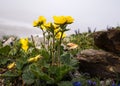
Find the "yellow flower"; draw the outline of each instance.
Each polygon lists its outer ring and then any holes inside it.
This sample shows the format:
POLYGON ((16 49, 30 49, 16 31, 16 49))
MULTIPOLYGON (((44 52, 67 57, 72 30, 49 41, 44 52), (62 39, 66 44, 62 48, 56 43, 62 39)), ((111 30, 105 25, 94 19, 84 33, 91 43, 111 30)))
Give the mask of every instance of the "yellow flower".
POLYGON ((74 19, 70 16, 66 16, 66 23, 69 24, 73 23, 74 19))
POLYGON ((43 23, 40 27, 42 30, 46 30, 46 28, 43 23))
POLYGON ((28 62, 35 62, 39 60, 41 56, 39 55, 36 56, 28 59, 28 62))
POLYGON ((20 42, 22 45, 27 45, 28 43, 28 38, 22 38, 21 37, 20 42))
POLYGON ((56 39, 60 39, 61 38, 61 34, 63 39, 64 37, 65 39, 66 35, 64 32, 63 35, 62 34, 62 32, 58 32, 56 36, 55 37, 56 39))
POLYGON ((22 49, 26 51, 28 50, 28 45, 22 45, 22 49))
POLYGON ((44 23, 44 25, 46 28, 50 28, 51 26, 51 22, 47 22, 49 23, 44 23))
POLYGON ((34 22, 33 20, 33 25, 34 27, 38 26, 39 22, 40 21, 36 20, 34 22))
POLYGON ((54 23, 52 24, 55 29, 59 27, 60 26, 54 23))
POLYGON ((40 24, 42 24, 46 22, 46 18, 43 16, 39 16, 38 20, 40 24))
POLYGON ((54 22, 56 24, 61 25, 66 23, 66 18, 63 16, 53 16, 54 22))
POLYGON ((16 64, 15 63, 15 62, 12 63, 7 66, 8 69, 10 69, 14 68, 16 64))
POLYGON ((54 31, 55 34, 58 34, 59 33, 61 28, 59 27, 60 28, 55 28, 54 31))
POLYGON ((22 38, 21 37, 20 42, 22 45, 22 49, 26 51, 28 50, 28 38, 22 38))

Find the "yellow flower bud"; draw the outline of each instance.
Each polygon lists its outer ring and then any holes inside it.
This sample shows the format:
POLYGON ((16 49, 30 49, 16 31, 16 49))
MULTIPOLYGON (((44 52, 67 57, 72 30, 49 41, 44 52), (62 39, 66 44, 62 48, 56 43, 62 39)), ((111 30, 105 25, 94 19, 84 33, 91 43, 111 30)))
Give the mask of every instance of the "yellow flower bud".
POLYGON ((41 56, 40 55, 36 55, 38 56, 34 57, 35 61, 38 61, 39 60, 41 56))
POLYGON ((30 58, 29 57, 28 62, 34 62, 34 58, 30 58))
POLYGON ((12 63, 7 66, 8 69, 10 69, 14 68, 16 64, 15 63, 15 62, 12 63))
POLYGON ((26 61, 30 62, 35 62, 39 60, 41 56, 39 55, 36 56, 31 58, 30 58, 26 61))
POLYGON ((61 34, 63 39, 64 37, 65 39, 66 35, 64 32, 62 35, 62 32, 58 32, 56 36, 55 37, 56 39, 60 39, 61 38, 61 34))
POLYGON ((59 32, 61 28, 57 28, 55 29, 54 30, 55 34, 59 32))
POLYGON ((20 42, 22 45, 22 49, 26 51, 27 51, 29 47, 28 46, 28 38, 22 38, 21 37, 20 42))

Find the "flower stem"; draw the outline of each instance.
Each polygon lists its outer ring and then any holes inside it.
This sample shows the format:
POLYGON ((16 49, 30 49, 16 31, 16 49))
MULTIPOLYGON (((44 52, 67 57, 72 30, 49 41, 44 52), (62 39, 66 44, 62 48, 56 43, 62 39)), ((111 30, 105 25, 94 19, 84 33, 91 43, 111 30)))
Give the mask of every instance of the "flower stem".
POLYGON ((58 62, 58 66, 62 65, 61 64, 60 58, 61 50, 61 46, 63 33, 62 31, 61 36, 59 40, 58 51, 58 60, 57 58, 58 62))
POLYGON ((52 42, 53 42, 52 55, 52 65, 54 65, 55 59, 55 37, 53 32, 53 38, 52 42))
POLYGON ((45 45, 45 32, 43 30, 43 42, 45 45))

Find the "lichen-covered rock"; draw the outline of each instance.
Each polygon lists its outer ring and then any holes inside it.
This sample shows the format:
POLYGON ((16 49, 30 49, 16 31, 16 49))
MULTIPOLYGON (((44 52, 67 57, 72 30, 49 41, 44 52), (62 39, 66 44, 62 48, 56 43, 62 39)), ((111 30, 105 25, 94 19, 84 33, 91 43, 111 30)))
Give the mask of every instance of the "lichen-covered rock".
POLYGON ((95 45, 99 48, 107 51, 112 52, 119 54, 120 54, 120 29, 110 29, 107 31, 99 31, 94 33, 94 41, 95 45))
POLYGON ((80 52, 77 56, 77 60, 78 59, 80 63, 79 64, 79 71, 86 73, 88 73, 92 76, 96 76, 102 78, 114 78, 118 76, 115 74, 120 73, 120 57, 115 54, 107 52, 102 50, 98 50, 88 49, 89 50, 84 50, 80 52))

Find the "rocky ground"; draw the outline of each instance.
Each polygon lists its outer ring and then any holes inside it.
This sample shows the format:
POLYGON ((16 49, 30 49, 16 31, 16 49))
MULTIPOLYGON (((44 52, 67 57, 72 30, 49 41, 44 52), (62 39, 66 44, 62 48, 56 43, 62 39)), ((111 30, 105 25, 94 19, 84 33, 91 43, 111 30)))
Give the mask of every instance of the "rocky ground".
POLYGON ((112 29, 107 31, 103 31, 95 32, 94 35, 94 44, 100 49, 98 50, 92 49, 84 50, 79 53, 78 53, 77 57, 80 63, 79 70, 80 71, 85 73, 89 73, 92 77, 98 77, 103 79, 104 78, 111 78, 116 79, 114 78, 119 77, 120 71, 120 30, 114 29, 112 29))

